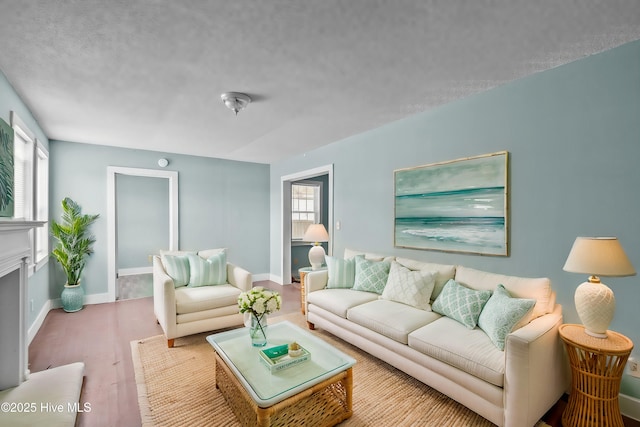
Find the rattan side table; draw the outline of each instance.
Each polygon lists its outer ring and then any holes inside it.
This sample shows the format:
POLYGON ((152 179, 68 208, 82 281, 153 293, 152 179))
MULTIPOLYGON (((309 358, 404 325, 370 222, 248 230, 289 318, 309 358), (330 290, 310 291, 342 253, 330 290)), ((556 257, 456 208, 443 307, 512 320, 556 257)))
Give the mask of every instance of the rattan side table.
POLYGON ((566 346, 572 374, 572 385, 568 403, 562 416, 562 425, 566 427, 607 426, 624 427, 619 407, 618 395, 622 376, 626 362, 633 348, 633 342, 623 335, 612 331, 607 331, 608 338, 604 339, 596 338, 586 334, 583 325, 569 324, 560 325, 559 333, 566 346))
MULTIPOLYGON (((299 269, 300 280, 301 302, 301 310, 302 314, 306 314, 305 311, 306 306, 305 293, 305 276, 309 273, 313 271, 311 267, 304 267, 299 269)), ((327 266, 323 267, 320 267, 317 271, 327 270, 327 266)))

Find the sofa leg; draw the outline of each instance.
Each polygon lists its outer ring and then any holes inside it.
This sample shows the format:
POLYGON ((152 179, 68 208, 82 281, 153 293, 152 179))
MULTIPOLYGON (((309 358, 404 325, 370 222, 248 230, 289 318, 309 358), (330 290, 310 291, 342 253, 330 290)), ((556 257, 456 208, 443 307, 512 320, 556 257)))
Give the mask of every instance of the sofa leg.
POLYGON ((308 328, 311 330, 315 330, 315 325, 312 323, 307 321, 308 328))
POLYGON ((174 339, 168 339, 167 342, 168 348, 173 348, 174 346, 174 339))

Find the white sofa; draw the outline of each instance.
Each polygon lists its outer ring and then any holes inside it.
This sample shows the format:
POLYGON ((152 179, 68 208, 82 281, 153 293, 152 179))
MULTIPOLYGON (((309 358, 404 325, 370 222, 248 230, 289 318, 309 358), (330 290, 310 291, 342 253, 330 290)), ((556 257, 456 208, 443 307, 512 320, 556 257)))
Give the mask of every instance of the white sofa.
POLYGON ((174 264, 174 270, 169 274, 164 262, 172 257, 176 260, 185 259, 191 254, 196 256, 196 252, 182 251, 164 252, 153 256, 153 279, 154 313, 166 336, 168 347, 173 347, 176 338, 228 327, 244 325, 244 316, 239 311, 237 299, 241 293, 252 288, 252 275, 248 271, 226 261, 226 249, 210 249, 197 252, 197 256, 205 264, 218 256, 219 266, 226 266, 226 274, 219 275, 220 283, 194 286, 194 271, 187 266, 181 269, 174 264))
POLYGON ((512 297, 535 299, 535 304, 506 337, 502 351, 479 326, 470 329, 452 318, 433 312, 430 307, 418 308, 386 298, 376 293, 350 289, 326 288, 331 270, 312 272, 305 277, 305 300, 307 319, 310 328, 322 328, 401 370, 452 398, 499 426, 516 427, 534 426, 567 390, 569 377, 564 351, 557 331, 563 320, 561 306, 555 303, 555 295, 547 278, 531 279, 494 274, 460 266, 427 263, 403 258, 388 257, 346 249, 345 260, 361 253, 366 260, 397 262, 395 270, 429 272, 434 282, 430 303, 435 301, 450 279, 469 289, 494 291, 498 284, 503 284, 512 297))

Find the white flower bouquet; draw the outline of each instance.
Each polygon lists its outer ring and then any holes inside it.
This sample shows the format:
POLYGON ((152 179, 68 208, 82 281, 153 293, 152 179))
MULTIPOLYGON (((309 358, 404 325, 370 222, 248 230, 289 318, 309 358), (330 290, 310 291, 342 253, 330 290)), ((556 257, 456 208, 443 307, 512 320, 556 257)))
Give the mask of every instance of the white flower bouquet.
POLYGON ((270 314, 276 311, 280 310, 282 301, 278 292, 267 290, 259 286, 240 294, 238 298, 238 302, 240 313, 249 312, 260 317, 265 314, 270 314))
POLYGON ((254 346, 261 346, 266 345, 266 333, 264 329, 266 326, 266 318, 265 316, 274 312, 280 310, 282 301, 279 293, 265 289, 262 287, 258 286, 240 294, 238 298, 238 304, 240 313, 250 313, 251 317, 250 337, 254 346))

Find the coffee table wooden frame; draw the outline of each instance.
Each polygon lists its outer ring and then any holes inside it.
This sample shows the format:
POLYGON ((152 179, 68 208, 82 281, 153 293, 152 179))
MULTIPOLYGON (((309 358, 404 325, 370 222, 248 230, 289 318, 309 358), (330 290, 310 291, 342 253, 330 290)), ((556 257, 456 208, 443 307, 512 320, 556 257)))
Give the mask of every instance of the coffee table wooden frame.
POLYGON ((311 425, 321 427, 334 426, 352 415, 352 405, 353 375, 351 367, 313 386, 269 407, 263 408, 258 406, 248 393, 222 358, 216 353, 215 357, 216 369, 216 386, 222 394, 237 418, 243 426, 256 426, 263 427, 281 425, 311 425))

